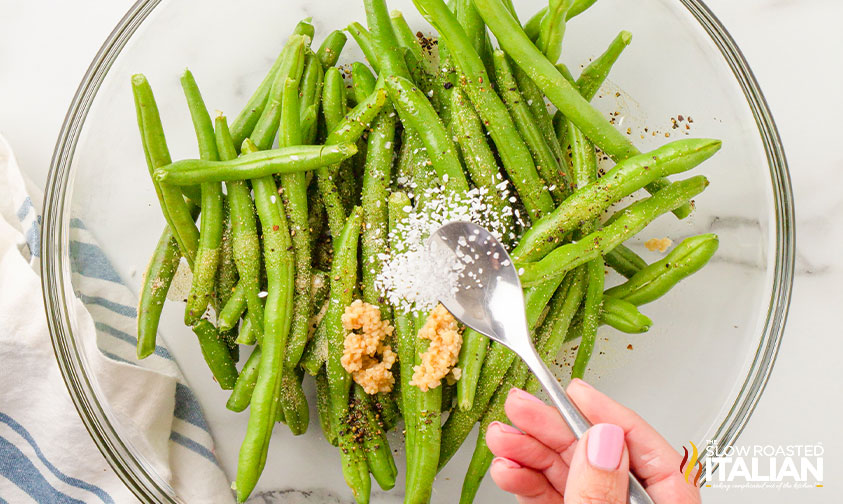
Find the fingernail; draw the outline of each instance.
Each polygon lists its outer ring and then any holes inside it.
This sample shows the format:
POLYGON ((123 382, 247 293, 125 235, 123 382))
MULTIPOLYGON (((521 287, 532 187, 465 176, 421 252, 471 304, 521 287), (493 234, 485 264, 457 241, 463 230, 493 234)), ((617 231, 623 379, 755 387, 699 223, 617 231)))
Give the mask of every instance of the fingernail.
POLYGON ((590 463, 593 467, 606 471, 613 471, 617 469, 623 452, 624 444, 624 433, 622 429, 616 425, 603 423, 595 425, 589 430, 587 440, 587 456, 590 463))
POLYGON ((509 392, 509 395, 516 397, 520 399, 532 401, 543 405, 545 404, 542 400, 527 392, 518 388, 513 387, 509 392))
POLYGON ((586 387, 586 388, 594 390, 594 387, 588 383, 581 379, 577 378, 576 378, 571 381, 571 385, 575 383, 582 386, 586 387))
POLYGON ((516 428, 512 426, 498 421, 495 421, 491 423, 490 422, 489 427, 493 426, 499 429, 504 433, 517 434, 522 434, 522 432, 516 428))
POLYGON ((512 460, 502 457, 497 457, 493 459, 492 465, 500 465, 506 468, 511 469, 519 469, 523 467, 518 463, 512 460))

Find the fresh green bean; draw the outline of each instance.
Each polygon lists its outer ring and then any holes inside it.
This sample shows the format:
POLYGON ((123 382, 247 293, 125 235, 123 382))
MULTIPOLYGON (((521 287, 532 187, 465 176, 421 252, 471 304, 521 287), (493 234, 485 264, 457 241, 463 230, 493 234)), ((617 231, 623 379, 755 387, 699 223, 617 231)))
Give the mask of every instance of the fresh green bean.
MULTIPOLYGON (((282 175, 281 182, 283 203, 288 216, 295 262, 295 275, 292 319, 286 354, 285 365, 288 370, 296 366, 301 358, 307 341, 310 316, 312 309, 312 286, 310 236, 308 217, 307 184, 304 173, 282 175)), ((285 88, 282 103, 281 126, 279 136, 279 145, 290 147, 302 143, 302 134, 299 113, 299 91, 297 82, 289 78, 285 88)), ((295 389, 295 398, 300 398, 298 392, 302 386, 291 382, 287 385, 287 389, 295 389)), ((301 419, 301 414, 295 417, 301 419)))
POLYGON ((586 266, 588 273, 588 288, 583 302, 582 337, 581 342, 578 347, 571 374, 572 378, 582 378, 592 355, 596 341, 597 330, 603 302, 603 290, 605 274, 602 257, 587 262, 586 266))
POLYGON ((593 60, 589 65, 584 68, 576 82, 576 86, 585 100, 591 101, 598 91, 607 77, 612 67, 626 47, 631 43, 632 35, 629 31, 621 31, 613 40, 605 52, 593 60))
POLYGON ((483 363, 487 353, 489 345, 488 338, 470 328, 463 333, 463 344, 460 350, 457 366, 462 372, 460 379, 457 383, 457 404, 460 409, 467 410, 472 408, 475 394, 483 363))
POLYGON ((454 13, 458 21, 462 27, 472 46, 483 62, 487 72, 490 76, 494 75, 492 64, 492 56, 487 45, 487 33, 485 24, 477 11, 474 7, 471 0, 456 0, 454 8, 454 13))
MULTIPOLYGON (((385 0, 363 0, 368 26, 373 44, 379 60, 379 68, 375 69, 377 73, 387 78, 395 76, 409 79, 410 75, 405 62, 402 47, 396 36, 385 0)), ((393 101, 397 99, 396 95, 390 90, 390 96, 393 101)))
POLYGON ((272 84, 284 58, 284 51, 282 50, 268 72, 243 109, 233 121, 230 129, 233 143, 236 146, 241 145, 242 141, 251 134, 266 106, 272 84))
POLYGON ((328 338, 327 329, 323 319, 317 326, 313 336, 306 347, 305 351, 300 361, 300 366, 312 376, 316 376, 321 368, 327 360, 329 350, 328 347, 328 338))
POLYGON ((169 227, 166 227, 160 238, 143 277, 143 281, 138 308, 138 334, 137 353, 138 359, 143 359, 155 352, 157 331, 163 306, 171 283, 178 267, 181 256, 178 246, 169 227))
POLYGON ((233 329, 238 323, 240 318, 246 309, 247 303, 247 284, 245 283, 238 283, 234 290, 231 294, 228 301, 219 312, 217 316, 217 323, 219 330, 226 331, 233 329))
POLYGON ((247 360, 238 376, 231 394, 226 404, 226 408, 235 412, 240 412, 244 411, 251 401, 252 394, 258 377, 258 365, 260 361, 261 351, 257 346, 247 360))
POLYGON ((317 411, 321 429, 326 440, 333 446, 338 446, 337 430, 333 423, 328 380, 323 366, 315 376, 317 404, 317 411))
POLYGON ((340 30, 334 30, 328 35, 317 50, 316 55, 321 63, 324 70, 334 66, 337 62, 342 51, 347 41, 347 36, 340 30))
POLYGON ((226 328, 221 327, 219 315, 223 308, 230 300, 236 289, 238 278, 234 256, 230 211, 230 207, 226 196, 223 200, 223 228, 219 259, 219 264, 215 280, 215 310, 217 314, 217 322, 218 326, 229 342, 230 347, 237 348, 233 341, 237 336, 234 326, 237 322, 226 328))
POLYGON ((258 331, 254 329, 254 326, 252 322, 252 317, 247 313, 245 318, 241 324, 236 338, 234 343, 238 345, 246 345, 250 346, 257 344, 258 335, 258 331))
POLYGON ((607 294, 604 298, 603 308, 600 314, 600 322, 628 334, 635 334, 647 332, 653 324, 651 320, 640 312, 635 305, 627 301, 613 297, 607 294))
MULTIPOLYGON (((548 8, 547 6, 539 11, 525 23, 524 30, 528 37, 533 41, 537 41, 540 33, 542 19, 547 14, 548 8)), ((567 21, 580 14, 596 2, 596 0, 574 0, 567 13, 566 20, 567 21)))
POLYGON ((369 469, 381 489, 386 491, 394 487, 397 474, 397 468, 387 440, 385 430, 375 413, 375 406, 372 399, 359 384, 355 383, 351 408, 351 415, 358 428, 356 432, 358 442, 364 451, 369 469))
POLYGON ((520 93, 505 54, 498 50, 493 53, 493 60, 498 86, 498 90, 508 109, 522 138, 532 153, 538 173, 547 185, 547 189, 556 204, 564 200, 569 183, 560 161, 556 154, 547 143, 529 107, 520 93))
POLYGON ((331 291, 329 307, 324 319, 328 338, 328 356, 326 368, 330 391, 330 401, 333 412, 332 416, 337 430, 342 463, 343 474, 358 503, 368 502, 371 483, 365 455, 363 448, 355 443, 354 434, 348 425, 350 392, 352 380, 350 375, 343 367, 341 361, 344 343, 344 331, 341 318, 346 307, 351 304, 357 279, 357 245, 360 233, 362 217, 360 209, 355 209, 348 218, 341 234, 337 235, 334 247, 335 253, 331 274, 331 291))
POLYGON ((516 262, 534 261, 540 259, 556 246, 557 240, 583 222, 597 217, 611 205, 657 178, 689 170, 709 158, 721 148, 721 142, 717 140, 703 139, 687 139, 670 143, 646 154, 638 155, 621 162, 599 179, 579 189, 542 220, 535 222, 525 233, 511 255, 516 262))
POLYGON ((298 436, 304 434, 307 430, 309 422, 309 409, 307 399, 302 388, 302 381, 304 372, 301 368, 295 367, 284 372, 281 385, 281 405, 286 423, 293 435, 298 436))
POLYGON ((628 279, 649 265, 639 256, 625 245, 621 244, 605 254, 605 260, 608 265, 617 272, 628 279))
POLYGON ((559 247, 539 261, 532 263, 518 263, 522 285, 529 287, 541 284, 562 275, 569 270, 601 255, 640 231, 653 220, 662 214, 690 201, 694 197, 703 191, 708 184, 707 179, 701 175, 676 182, 648 198, 634 203, 617 214, 615 219, 609 222, 600 230, 590 234, 577 242, 559 247))
MULTIPOLYGON (((550 309, 543 325, 544 330, 541 337, 537 339, 536 344, 540 357, 546 364, 550 365, 566 340, 571 324, 581 305, 586 294, 588 279, 588 267, 584 266, 576 269, 567 274, 562 284, 555 294, 551 302, 550 309)), ((530 375, 526 384, 526 391, 535 393, 540 389, 540 384, 534 375, 530 375)))
MULTIPOLYGON (((195 324, 205 312, 214 295, 214 285, 219 262, 219 256, 222 243, 223 223, 223 198, 222 187, 219 182, 201 183, 201 226, 193 273, 192 285, 187 299, 184 318, 186 326, 195 324)), ((186 99, 198 141, 200 158, 209 161, 218 161, 219 157, 214 134, 214 127, 195 79, 189 70, 185 70, 180 79, 186 99)))
MULTIPOLYGON (((513 70, 517 85, 521 92, 531 112, 537 127, 552 151, 555 157, 562 167, 567 165, 566 160, 567 152, 560 144, 553 126, 553 121, 548 109, 543 92, 538 87, 521 68, 516 65, 513 70)), ((565 188, 565 192, 569 192, 570 188, 565 188)))
POLYGON ((427 150, 434 168, 446 187, 454 191, 463 192, 468 191, 468 185, 453 141, 430 103, 422 92, 410 81, 400 77, 394 76, 387 79, 386 82, 399 116, 404 124, 418 133, 427 150))
POLYGON ((352 79, 354 95, 358 103, 364 100, 373 93, 376 85, 376 78, 370 69, 365 65, 359 62, 354 62, 352 65, 352 79))
POLYGON ((381 73, 380 62, 379 56, 375 48, 372 36, 367 29, 357 22, 352 22, 346 29, 359 46, 369 64, 376 73, 381 73))
POLYGON ((567 17, 568 12, 572 6, 574 0, 550 0, 548 10, 541 22, 539 37, 536 43, 536 47, 546 56, 548 60, 555 63, 561 55, 562 41, 565 33, 567 17))
MULTIPOLYGON (((340 175, 341 167, 332 167, 319 170, 317 180, 325 207, 328 211, 329 228, 333 237, 338 236, 344 224, 346 216, 346 207, 343 203, 343 196, 349 196, 339 191, 343 181, 340 175)), ((330 68, 326 71, 323 92, 322 108, 326 126, 329 131, 334 131, 342 120, 346 112, 346 100, 345 83, 338 68, 330 68)))
POLYGON ((301 82, 301 98, 299 102, 300 127, 302 132, 302 144, 308 145, 316 142, 318 117, 321 105, 322 90, 324 82, 324 71, 318 57, 311 53, 307 53, 305 67, 301 82))
POLYGON ((293 35, 300 35, 305 36, 312 39, 315 34, 315 28, 312 23, 312 17, 308 17, 298 22, 293 31, 293 35))
POLYGON ((345 83, 339 68, 331 67, 326 70, 324 79, 323 98, 323 111, 327 127, 329 131, 333 131, 345 115, 347 110, 346 106, 345 83))
MULTIPOLYGON (((232 229, 232 241, 235 263, 240 280, 239 284, 244 286, 248 309, 247 317, 251 322, 252 332, 258 340, 262 337, 264 312, 263 305, 258 295, 260 288, 260 243, 257 233, 255 211, 250 189, 245 181, 228 181, 226 185, 228 201, 230 206, 230 217, 232 229)), ((224 116, 218 116, 215 121, 215 131, 218 149, 221 159, 230 160, 237 158, 237 154, 224 116)))
MULTIPOLYGON (((160 119, 158 108, 149 83, 144 75, 137 74, 132 77, 132 86, 140 133, 150 175, 158 168, 171 163, 170 156, 160 119)), ((179 189, 169 184, 156 181, 153 176, 153 183, 165 218, 179 246, 180 251, 192 269, 198 245, 199 235, 190 208, 179 189)))
POLYGON ((423 64, 426 71, 431 72, 433 69, 424 53, 424 51, 416 35, 409 26, 402 13, 397 10, 390 11, 390 20, 396 37, 401 46, 408 49, 417 61, 423 64))
POLYGON ((450 54, 464 75, 460 82, 477 110, 498 149, 503 165, 522 200, 532 220, 536 220, 553 210, 553 202, 551 197, 544 189, 529 150, 520 139, 511 135, 516 128, 505 105, 492 87, 490 79, 480 58, 474 50, 470 41, 454 16, 441 0, 413 0, 421 12, 441 34, 450 50, 450 54))
POLYGON ((642 269, 634 275, 625 283, 612 288, 606 291, 606 295, 618 298, 629 302, 637 306, 651 302, 664 295, 680 281, 699 270, 709 261, 716 251, 719 245, 719 240, 716 234, 704 234, 686 239, 674 248, 666 257, 642 269))
POLYGON ((237 379, 238 373, 234 361, 230 355, 228 346, 225 340, 220 338, 218 331, 211 323, 206 320, 201 320, 192 327, 193 331, 197 336, 199 341, 201 351, 205 360, 215 379, 222 389, 229 390, 233 388, 237 379))
POLYGON ((274 174, 295 173, 321 168, 340 162, 356 154, 358 148, 352 143, 331 145, 293 146, 247 154, 228 161, 184 160, 175 162, 155 170, 155 177, 162 183, 180 185, 191 185, 197 183, 242 180, 269 176, 274 174))
MULTIPOLYGON (((468 410, 455 409, 450 415, 442 428, 439 468, 440 470, 456 452, 471 430, 473 426, 481 417, 485 411, 494 392, 515 359, 515 354, 504 346, 494 342, 490 348, 482 368, 472 408, 468 410)), ((525 303, 528 327, 534 328, 548 302, 563 279, 559 278, 534 288, 525 289, 525 303)))
MULTIPOLYGON (((267 276, 267 295, 264 313, 261 361, 259 365, 259 376, 254 390, 246 436, 240 451, 236 484, 238 501, 243 502, 252 491, 264 466, 273 423, 278 413, 282 372, 289 326, 293 291, 294 263, 291 250, 292 246, 287 222, 277 198, 277 188, 272 175, 252 180, 256 209, 262 225, 264 259, 267 276)), ((247 155, 259 148, 247 138, 241 150, 247 155)))
MULTIPOLYGON (((500 0, 475 0, 475 6, 488 26, 496 36, 503 49, 530 77, 544 92, 549 99, 590 139, 612 158, 622 160, 639 153, 627 137, 612 126, 599 111, 593 108, 541 53, 530 41, 517 21, 507 10, 500 0)), ((426 0, 431 3, 438 0, 426 0)))

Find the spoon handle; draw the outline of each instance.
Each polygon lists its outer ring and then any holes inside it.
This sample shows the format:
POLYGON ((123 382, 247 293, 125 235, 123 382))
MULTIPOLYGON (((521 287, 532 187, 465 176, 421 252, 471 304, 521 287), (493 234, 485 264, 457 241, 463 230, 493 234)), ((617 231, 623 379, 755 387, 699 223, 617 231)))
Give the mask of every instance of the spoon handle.
MULTIPOLYGON (((591 426, 591 424, 569 398, 563 388, 549 369, 533 350, 532 352, 523 352, 521 355, 525 362, 537 378, 555 406, 578 439, 582 437, 591 426)), ((633 504, 654 504, 652 500, 636 477, 630 471, 629 476, 629 486, 628 503, 633 504)))

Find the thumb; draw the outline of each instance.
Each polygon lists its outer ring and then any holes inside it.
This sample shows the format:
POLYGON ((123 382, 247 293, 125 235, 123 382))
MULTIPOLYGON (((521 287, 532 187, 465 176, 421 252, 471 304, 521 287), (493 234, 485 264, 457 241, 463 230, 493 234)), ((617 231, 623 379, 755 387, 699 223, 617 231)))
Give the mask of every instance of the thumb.
POLYGON ((578 442, 571 463, 564 495, 564 504, 583 504, 590 503, 623 504, 627 503, 628 483, 628 454, 625 444, 623 430, 616 425, 604 423, 595 425, 589 429, 584 437, 578 442))

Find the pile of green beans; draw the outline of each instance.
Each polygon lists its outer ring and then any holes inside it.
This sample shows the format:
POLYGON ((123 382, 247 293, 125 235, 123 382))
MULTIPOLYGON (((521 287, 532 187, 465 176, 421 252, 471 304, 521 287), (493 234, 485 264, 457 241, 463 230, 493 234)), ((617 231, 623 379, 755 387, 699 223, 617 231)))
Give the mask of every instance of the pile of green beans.
POLYGON ((179 268, 190 268, 183 320, 193 333, 211 378, 230 393, 226 408, 249 414, 233 486, 239 503, 249 498, 266 464, 274 425, 284 422, 294 436, 306 433, 311 419, 308 400, 315 400, 316 419, 326 440, 339 449, 342 473, 357 503, 370 502, 373 479, 384 492, 396 486, 397 466, 386 433, 403 423, 406 472, 405 504, 425 504, 433 495, 435 477, 479 422, 480 432, 458 502, 472 503, 493 456, 485 444, 485 428, 493 421, 507 421, 503 405, 512 386, 538 393, 539 383, 510 350, 465 327, 458 359, 459 381, 423 390, 409 383, 431 341, 417 337, 429 315, 391 304, 378 282, 386 259, 406 248, 402 226, 413 212, 425 212, 432 193, 458 198, 478 193, 508 231, 503 238, 522 279, 528 323, 541 358, 550 364, 568 341, 578 341, 570 375, 582 378, 599 343, 598 328, 603 325, 630 334, 646 333, 654 324, 639 308, 658 299, 710 261, 719 246, 716 234, 688 237, 651 265, 625 244, 663 213, 684 218, 709 181, 701 175, 671 182, 667 178, 694 169, 721 149, 718 139, 682 139, 643 154, 590 103, 632 39, 624 30, 574 78, 560 60, 567 24, 596 0, 551 0, 522 27, 509 0, 412 0, 439 33, 438 44, 416 32, 399 11, 389 11, 385 0, 363 0, 367 19, 326 34, 319 45, 312 44, 317 32, 310 17, 298 23, 267 73, 230 125, 222 112, 212 119, 195 76, 187 69, 180 77, 199 152, 195 159, 172 160, 150 83, 141 73, 131 78, 141 142, 150 178, 166 224, 149 262, 139 296, 137 358, 153 354, 166 297, 179 268), (394 390, 369 396, 341 364, 346 336, 342 316, 356 298, 376 307, 395 331, 383 341, 397 353, 394 390), (338 67, 349 34, 367 59, 338 67), (643 189, 651 193, 614 212, 612 206, 643 189), (598 171, 598 148, 617 163, 598 171), (606 265, 626 280, 607 287, 606 265), (315 398, 307 397, 305 383, 315 380, 315 398))

